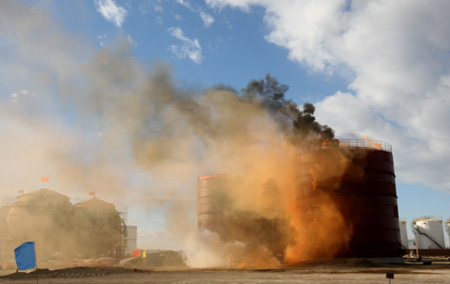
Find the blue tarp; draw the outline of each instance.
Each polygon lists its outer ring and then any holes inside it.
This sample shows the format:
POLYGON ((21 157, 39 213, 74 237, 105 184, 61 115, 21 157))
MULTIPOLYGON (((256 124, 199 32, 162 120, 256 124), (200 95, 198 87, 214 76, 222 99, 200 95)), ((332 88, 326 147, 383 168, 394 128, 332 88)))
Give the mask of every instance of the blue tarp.
POLYGON ((15 249, 15 257, 17 266, 19 270, 26 270, 31 269, 36 267, 35 247, 35 243, 33 242, 25 242, 15 249))

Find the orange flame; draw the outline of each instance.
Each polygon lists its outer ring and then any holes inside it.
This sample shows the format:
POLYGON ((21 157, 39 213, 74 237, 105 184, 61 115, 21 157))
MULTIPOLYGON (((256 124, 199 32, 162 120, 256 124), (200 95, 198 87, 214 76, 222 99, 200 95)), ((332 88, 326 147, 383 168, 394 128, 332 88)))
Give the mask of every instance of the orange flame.
POLYGON ((318 175, 316 170, 312 168, 311 168, 307 170, 309 171, 308 172, 312 177, 313 179, 311 183, 313 187, 314 192, 315 191, 317 187, 317 181, 318 175))
POLYGON ((380 150, 382 150, 383 149, 381 144, 376 141, 375 141, 371 139, 367 136, 366 135, 363 139, 368 142, 371 147, 376 148, 380 150))

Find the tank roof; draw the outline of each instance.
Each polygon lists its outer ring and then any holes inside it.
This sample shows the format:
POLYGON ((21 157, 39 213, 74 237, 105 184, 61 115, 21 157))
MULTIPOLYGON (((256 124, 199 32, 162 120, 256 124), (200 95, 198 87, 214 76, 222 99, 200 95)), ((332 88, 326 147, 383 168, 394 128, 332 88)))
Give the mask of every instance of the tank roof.
POLYGON ((45 206, 49 204, 62 203, 70 203, 69 199, 68 197, 57 192, 49 189, 41 189, 39 190, 31 191, 31 192, 24 194, 20 196, 16 199, 15 205, 23 205, 31 202, 39 204, 43 206, 45 206))
POLYGON ((325 142, 321 144, 308 144, 304 145, 297 149, 297 154, 301 154, 320 150, 325 149, 339 148, 362 149, 383 151, 388 152, 392 152, 392 148, 391 144, 383 141, 367 139, 337 139, 332 142, 325 142))
POLYGON ((210 172, 203 174, 199 176, 198 177, 198 181, 201 181, 213 178, 217 178, 230 177, 237 176, 237 175, 232 173, 226 172, 218 172, 216 173, 210 172))
POLYGON ((116 210, 114 204, 110 203, 100 199, 94 197, 94 198, 83 201, 76 204, 75 207, 81 207, 100 208, 107 208, 111 209, 116 210))
POLYGON ((412 222, 413 223, 415 223, 421 221, 441 221, 442 223, 442 217, 434 216, 421 216, 423 217, 414 218, 412 222))

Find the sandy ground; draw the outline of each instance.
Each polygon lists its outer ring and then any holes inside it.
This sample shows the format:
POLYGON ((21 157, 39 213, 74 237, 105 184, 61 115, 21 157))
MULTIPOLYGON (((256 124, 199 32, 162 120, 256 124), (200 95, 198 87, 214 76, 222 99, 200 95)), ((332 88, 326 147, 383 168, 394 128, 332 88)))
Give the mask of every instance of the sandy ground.
MULTIPOLYGON (((160 267, 157 269, 128 268, 116 267, 79 267, 51 270, 38 270, 38 283, 59 283, 63 284, 78 283, 390 283, 386 277, 386 272, 394 272, 394 278, 391 283, 450 283, 450 263, 427 265, 419 264, 399 265, 373 265, 365 263, 341 263, 334 261, 328 261, 319 263, 305 263, 295 266, 267 269, 177 269, 160 267)), ((0 277, 0 283, 37 283, 34 273, 29 274, 12 271, 3 271, 0 277)))

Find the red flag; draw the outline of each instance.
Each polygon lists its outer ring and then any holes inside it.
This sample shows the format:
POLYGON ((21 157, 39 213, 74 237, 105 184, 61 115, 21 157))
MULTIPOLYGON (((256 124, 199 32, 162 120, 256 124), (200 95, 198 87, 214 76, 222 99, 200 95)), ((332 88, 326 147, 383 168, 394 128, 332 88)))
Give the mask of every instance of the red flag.
POLYGON ((89 196, 95 196, 95 192, 89 192, 89 196))
POLYGON ((139 250, 133 251, 131 256, 134 257, 139 257, 141 253, 142 250, 140 248, 139 250))
POLYGON ((24 192, 24 190, 23 189, 19 189, 18 192, 19 194, 23 194, 24 192))
POLYGON ((41 182, 49 182, 49 177, 41 177, 41 182))

